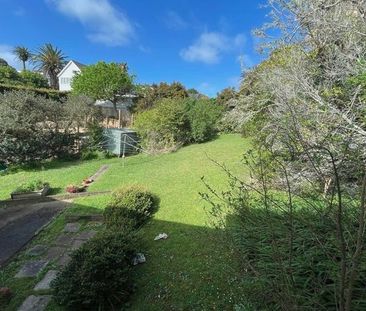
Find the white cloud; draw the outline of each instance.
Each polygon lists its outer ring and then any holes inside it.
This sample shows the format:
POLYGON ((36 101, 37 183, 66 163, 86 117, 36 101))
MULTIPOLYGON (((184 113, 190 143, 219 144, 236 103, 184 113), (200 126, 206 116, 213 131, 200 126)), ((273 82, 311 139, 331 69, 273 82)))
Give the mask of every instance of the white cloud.
POLYGON ((111 46, 119 46, 128 44, 135 37, 135 30, 133 25, 125 14, 114 8, 108 0, 46 0, 55 6, 63 14, 75 18, 79 21, 88 29, 89 33, 87 36, 89 40, 111 46))
POLYGON ((8 45, 1 45, 0 43, 0 58, 2 58, 7 61, 8 64, 13 67, 19 70, 22 68, 21 62, 17 60, 14 54, 13 53, 13 47, 8 45))
POLYGON ((244 34, 239 34, 233 37, 230 37, 222 33, 216 32, 206 32, 201 34, 199 38, 191 45, 187 48, 181 50, 180 55, 183 59, 189 62, 202 62, 208 64, 214 64, 219 62, 223 54, 232 51, 236 50, 245 44, 246 38, 244 34))
POLYGON ((187 28, 188 26, 188 22, 185 21, 177 12, 173 11, 168 11, 165 17, 164 21, 166 25, 169 29, 176 30, 182 30, 187 28))

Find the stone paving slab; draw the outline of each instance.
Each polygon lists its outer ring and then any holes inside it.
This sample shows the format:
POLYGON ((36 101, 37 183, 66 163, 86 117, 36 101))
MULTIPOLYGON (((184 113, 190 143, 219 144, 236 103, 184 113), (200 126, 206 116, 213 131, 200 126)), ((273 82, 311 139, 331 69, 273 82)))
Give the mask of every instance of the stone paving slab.
POLYGON ((77 239, 76 241, 75 239, 71 248, 72 250, 76 250, 80 248, 83 244, 87 242, 87 240, 83 240, 77 239))
POLYGON ((62 234, 60 235, 59 235, 57 239, 56 239, 54 244, 58 246, 70 247, 72 245, 73 241, 73 236, 68 234, 62 234))
POLYGON ((62 255, 59 260, 58 263, 61 267, 65 267, 71 260, 70 254, 68 253, 66 253, 62 255))
POLYGON ((109 165, 102 165, 98 171, 92 176, 88 179, 94 180, 92 181, 95 181, 109 169, 109 165))
POLYGON ((97 231, 93 230, 89 230, 87 231, 83 231, 79 233, 76 235, 75 235, 74 239, 77 240, 88 240, 94 237, 97 233, 97 231))
POLYGON ((47 250, 46 259, 49 260, 57 260, 65 253, 67 249, 66 247, 58 246, 53 246, 55 247, 50 247, 48 251, 47 250))
POLYGON ((48 263, 48 261, 44 260, 37 260, 35 261, 30 261, 25 263, 15 276, 15 278, 35 277, 48 263))
POLYGON ((79 231, 80 229, 80 224, 78 223, 67 223, 65 226, 63 231, 69 233, 75 233, 79 231))
POLYGON ((28 297, 25 300, 18 310, 19 311, 44 311, 51 299, 51 295, 47 295, 39 296, 32 295, 28 297))
POLYGON ((49 270, 41 281, 37 283, 35 287, 34 286, 34 290, 48 290, 50 289, 50 285, 53 280, 56 279, 56 278, 58 271, 54 270, 49 270))
POLYGON ((44 245, 36 245, 34 246, 27 251, 27 255, 34 256, 38 256, 42 255, 46 250, 48 248, 44 245))

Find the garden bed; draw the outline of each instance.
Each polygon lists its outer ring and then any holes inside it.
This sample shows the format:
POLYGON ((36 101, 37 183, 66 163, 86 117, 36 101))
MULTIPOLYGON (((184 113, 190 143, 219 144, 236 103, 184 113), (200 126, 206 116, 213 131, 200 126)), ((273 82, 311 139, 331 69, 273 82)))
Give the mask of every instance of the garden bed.
POLYGON ((37 191, 18 192, 15 192, 11 193, 11 198, 12 200, 29 199, 39 198, 40 197, 45 196, 49 193, 50 189, 51 188, 47 185, 46 184, 43 188, 37 191))

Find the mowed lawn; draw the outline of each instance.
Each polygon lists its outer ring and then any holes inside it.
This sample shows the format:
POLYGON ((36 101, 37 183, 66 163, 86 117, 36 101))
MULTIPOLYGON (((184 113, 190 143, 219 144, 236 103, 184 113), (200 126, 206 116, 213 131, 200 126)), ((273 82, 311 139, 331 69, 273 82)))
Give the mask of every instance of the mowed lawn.
MULTIPOLYGON (((227 183, 226 175, 209 159, 224 163, 236 174, 245 177, 245 169, 241 162, 242 155, 250 146, 250 142, 237 135, 222 135, 215 140, 204 144, 188 146, 174 153, 155 156, 141 155, 120 159, 89 161, 62 168, 51 168, 40 173, 55 182, 56 186, 70 183, 77 178, 91 175, 100 165, 109 164, 110 168, 98 181, 91 186, 89 191, 113 190, 123 185, 142 184, 160 197, 160 207, 154 217, 140 232, 143 242, 139 249, 146 255, 147 262, 135 268, 136 291, 131 299, 130 310, 232 310, 235 305, 246 301, 240 295, 239 282, 239 269, 229 242, 225 238, 224 233, 211 227, 211 218, 205 209, 209 205, 200 198, 199 193, 207 190, 201 180, 202 175, 210 185, 219 190, 225 190, 227 183), (168 240, 154 241, 154 237, 160 233, 168 233, 168 240), (80 168, 81 172, 73 172, 80 168)), ((94 210, 104 208, 109 196, 80 198, 74 202, 80 211, 94 210)), ((17 174, 30 174, 26 172, 5 176, 8 183, 12 183, 11 178, 19 178, 17 174)), ((38 177, 36 171, 31 174, 38 177)), ((0 187, 3 182, 0 176, 0 187)), ((53 309, 52 304, 48 310, 53 309)))

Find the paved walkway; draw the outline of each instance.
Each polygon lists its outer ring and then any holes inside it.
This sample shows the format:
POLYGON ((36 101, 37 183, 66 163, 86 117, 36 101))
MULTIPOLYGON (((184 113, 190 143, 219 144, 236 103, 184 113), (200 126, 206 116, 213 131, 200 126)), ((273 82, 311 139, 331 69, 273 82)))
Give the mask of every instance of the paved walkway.
POLYGON ((53 200, 49 200, 45 202, 41 202, 32 200, 25 200, 23 201, 15 202, 6 207, 0 209, 0 267, 4 266, 9 259, 11 258, 31 240, 37 232, 65 208, 70 201, 53 200))

